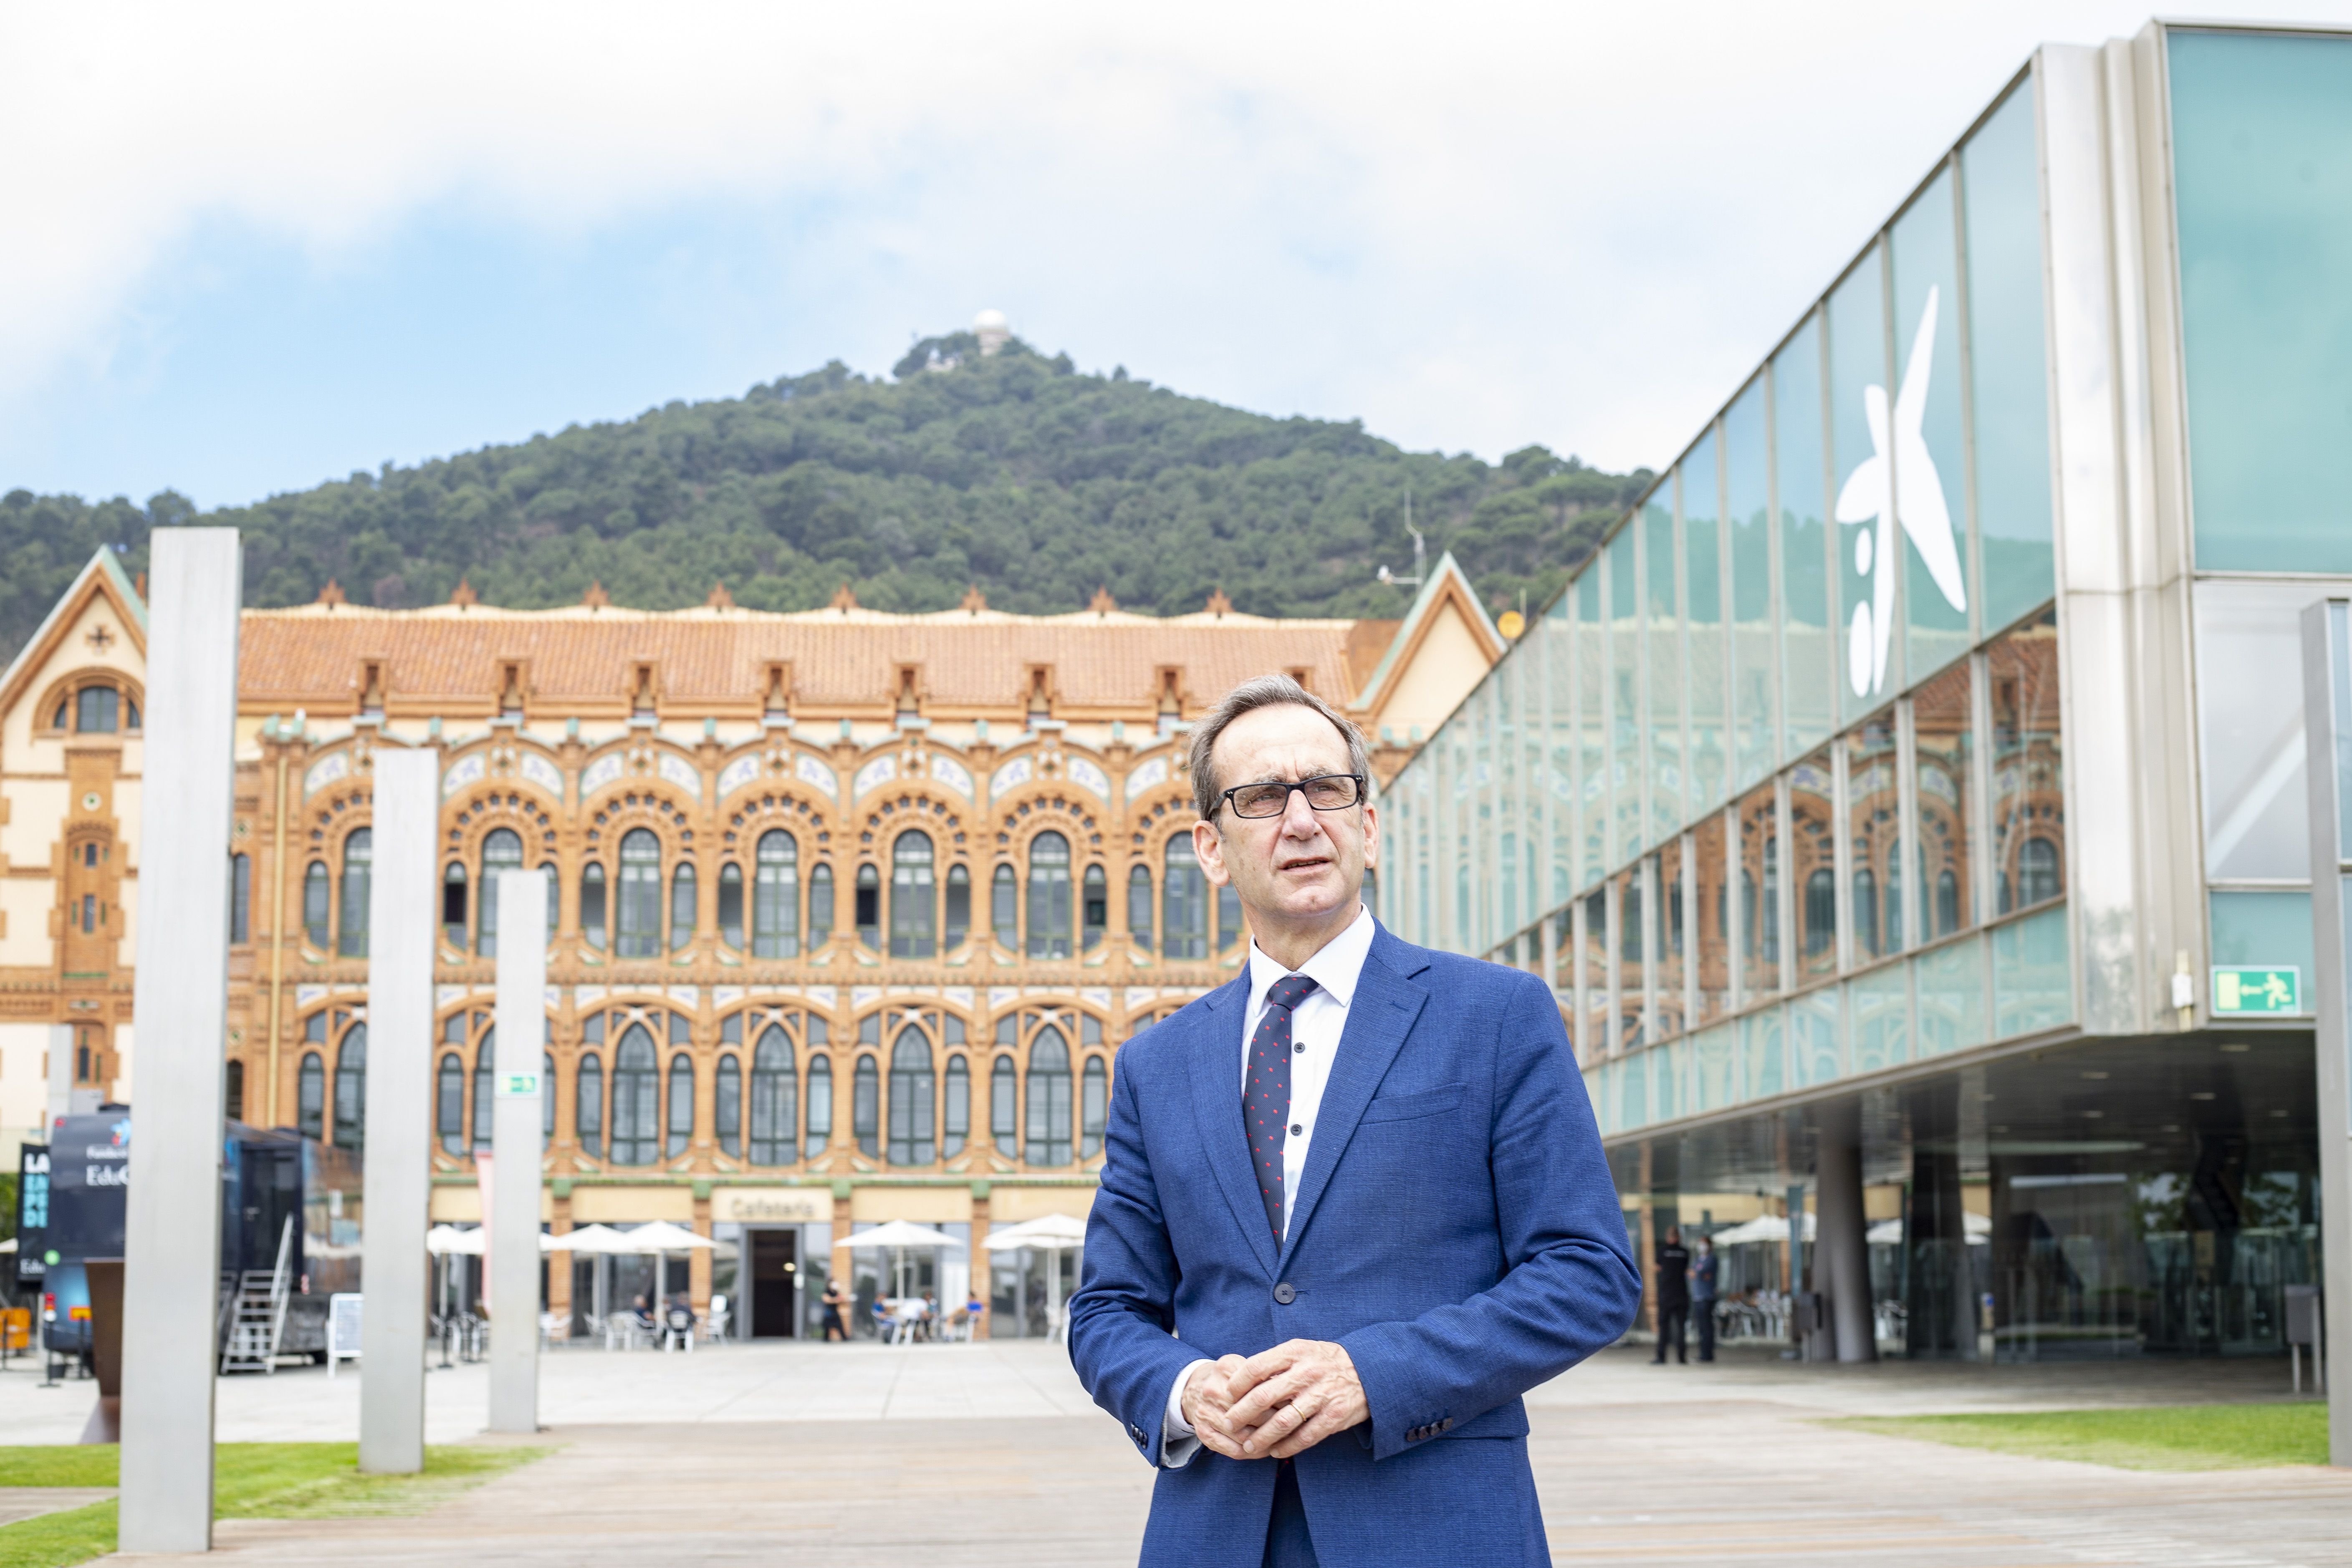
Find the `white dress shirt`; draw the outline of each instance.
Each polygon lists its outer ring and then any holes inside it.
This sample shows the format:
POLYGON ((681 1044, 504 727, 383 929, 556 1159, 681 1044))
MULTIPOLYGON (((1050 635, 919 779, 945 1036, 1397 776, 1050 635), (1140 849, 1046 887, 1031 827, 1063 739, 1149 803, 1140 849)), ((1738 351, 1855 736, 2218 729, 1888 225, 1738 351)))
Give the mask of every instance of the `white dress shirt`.
MULTIPOLYGON (((1317 987, 1292 1012, 1293 1068, 1288 1135, 1284 1143, 1283 1215, 1285 1238, 1324 1095, 1352 999, 1377 927, 1372 916, 1360 906, 1358 918, 1295 972, 1317 981, 1317 987)), ((1238 1043, 1238 1071, 1234 1088, 1237 1106, 1248 1069, 1251 1041, 1264 1015, 1270 989, 1291 973, 1259 950, 1253 939, 1249 955, 1249 998, 1238 1043)), ((1202 1446, 1182 1413, 1182 1394, 1195 1369, 1212 1363, 1204 1358, 1187 1364, 1174 1382, 1167 1403, 1161 1464, 1171 1468, 1186 1466, 1202 1446)))

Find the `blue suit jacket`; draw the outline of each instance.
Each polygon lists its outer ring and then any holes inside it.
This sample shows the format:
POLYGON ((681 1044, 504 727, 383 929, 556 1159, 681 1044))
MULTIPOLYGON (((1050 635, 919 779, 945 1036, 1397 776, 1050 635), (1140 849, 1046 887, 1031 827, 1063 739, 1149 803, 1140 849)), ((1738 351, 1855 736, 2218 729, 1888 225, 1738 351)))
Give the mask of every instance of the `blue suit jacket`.
MULTIPOLYGON (((1549 1563, 1526 1450, 1523 1393, 1618 1339, 1632 1322, 1641 1289, 1616 1195, 1570 1045, 1548 987, 1526 973, 1408 944, 1379 929, 1349 1012, 1284 1241, 1277 1248, 1251 1167, 1240 1110, 1246 974, 1139 1036, 1118 1052, 1100 1189, 1088 1224, 1083 1285, 1069 1305, 1069 1352, 1083 1384, 1151 1464, 1160 1463, 1165 1405, 1174 1378, 1194 1358, 1255 1353, 1294 1337, 1337 1341, 1347 1348, 1366 1390, 1370 1419, 1297 1456, 1297 1479, 1319 1559, 1331 1564, 1549 1563)), ((1140 1561, 1186 1568, 1259 1568, 1271 1510, 1276 1462, 1232 1460, 1203 1450, 1185 1468, 1160 1471, 1140 1561)))

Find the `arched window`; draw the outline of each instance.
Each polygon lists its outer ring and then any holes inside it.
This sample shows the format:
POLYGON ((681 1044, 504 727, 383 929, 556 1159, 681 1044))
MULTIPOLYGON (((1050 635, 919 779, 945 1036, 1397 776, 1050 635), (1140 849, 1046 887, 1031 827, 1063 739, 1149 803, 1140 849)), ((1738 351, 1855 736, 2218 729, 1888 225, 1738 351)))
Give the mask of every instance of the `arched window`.
POLYGON ((993 872, 992 889, 992 928, 994 942, 1009 951, 1017 952, 1019 949, 1017 917, 1017 879, 1013 868, 1008 864, 999 864, 993 872))
POLYGON ((861 1054, 856 1062, 853 1090, 853 1130, 858 1150, 870 1158, 879 1156, 878 1106, 879 1083, 876 1061, 871 1054, 861 1054))
POLYGON ((118 731, 120 694, 112 686, 93 685, 83 687, 77 694, 76 730, 81 733, 113 733, 118 731))
POLYGON ((892 1165, 929 1164, 936 1159, 935 1124, 936 1089, 933 1056, 929 1039, 920 1029, 909 1026, 901 1030, 892 1049, 889 1089, 887 1159, 892 1165))
POLYGON ((720 867, 718 897, 718 918, 719 941, 728 947, 740 950, 744 945, 744 888, 742 868, 736 863, 729 860, 720 867))
POLYGON ((933 874, 933 844, 926 833, 911 830, 899 834, 893 845, 890 905, 890 954, 895 957, 931 957, 935 951, 936 897, 933 874))
MULTIPOLYGON (((345 838, 342 848, 341 905, 337 950, 341 956, 362 957, 368 956, 372 897, 372 828, 362 827, 352 830, 345 838)), ((319 944, 323 945, 323 919, 319 944)))
POLYGON ((835 927, 835 890, 833 871, 829 864, 820 862, 812 868, 809 879, 809 924, 808 943, 813 952, 829 941, 835 927))
POLYGON ((829 1058, 824 1055, 812 1053, 809 1070, 805 1155, 812 1158, 825 1152, 829 1148, 835 1102, 829 1058))
POLYGON ((245 1117, 243 1100, 244 1090, 245 1065, 242 1060, 233 1059, 226 1063, 226 1119, 233 1121, 243 1121, 245 1117))
POLYGON ((1232 951, 1244 933, 1244 924, 1237 887, 1229 880, 1217 889, 1218 929, 1217 949, 1221 953, 1232 951))
POLYGON ((761 837, 757 846, 751 925, 752 956, 760 958, 791 958, 798 952, 798 902, 797 843, 791 834, 772 829, 761 837))
POLYGON ((363 1149, 367 1026, 364 1023, 352 1025, 344 1034, 338 1055, 334 1090, 333 1142, 337 1146, 353 1150, 363 1149))
POLYGON ((1082 885, 1081 911, 1081 944, 1084 951, 1091 951, 1100 944, 1106 933, 1108 921, 1108 894, 1107 875, 1101 865, 1089 865, 1085 871, 1082 885))
POLYGON ((880 882, 877 868, 870 863, 858 866, 855 884, 855 925, 859 943, 871 950, 879 951, 881 942, 880 930, 880 882))
POLYGON ((556 1128, 556 1065, 551 1052, 543 1052, 541 1084, 542 1118, 541 1139, 542 1150, 552 1142, 556 1128))
POLYGON ((463 952, 467 945, 468 925, 468 880, 466 868, 462 862, 451 861, 446 868, 442 891, 442 919, 444 942, 451 948, 463 952))
POLYGON ((970 1123, 970 1077, 965 1057, 959 1052, 949 1056, 944 1077, 944 1109, 941 1142, 941 1158, 951 1159, 964 1151, 969 1138, 970 1123))
POLYGON ((53 715, 51 728, 62 731, 69 729, 71 719, 71 696, 68 695, 60 698, 53 715))
POLYGON ((1166 848, 1162 903, 1163 952, 1170 959, 1202 959, 1208 957, 1207 884, 1189 834, 1171 837, 1166 848))
POLYGON ((611 1147, 613 1163, 621 1165, 647 1165, 656 1162, 657 1147, 657 1080, 655 1042, 642 1024, 630 1024, 617 1046, 613 1074, 611 1147))
POLYGON ((1038 1031, 1031 1045, 1027 1085, 1027 1162, 1034 1165, 1066 1165, 1071 1162, 1071 1078, 1069 1047, 1058 1028, 1049 1026, 1038 1031))
POLYGON ((1049 831, 1037 835, 1029 845, 1029 870, 1027 898, 1028 957, 1050 959, 1072 956, 1070 852, 1067 839, 1058 833, 1049 831))
POLYGON ((1813 870, 1807 879, 1804 898, 1804 950, 1807 957, 1817 957, 1831 949, 1835 928, 1834 889, 1833 872, 1823 866, 1813 870))
POLYGON ((250 942, 251 858, 248 855, 238 854, 232 857, 230 888, 229 940, 232 944, 245 944, 250 942))
POLYGON ((1018 1099, 1017 1072, 1013 1058, 1009 1055, 1001 1055, 996 1059, 992 1072, 991 1091, 991 1135, 996 1152, 1007 1159, 1018 1159, 1017 1102, 1018 1099))
POLYGON ((581 1057, 576 1069, 575 1098, 576 1135, 582 1152, 593 1158, 602 1157, 604 1095, 604 1082, 600 1055, 591 1050, 581 1057))
POLYGON ((442 1149, 454 1156, 465 1152, 464 1124, 464 1100, 465 1081, 462 1058, 452 1052, 443 1054, 437 1069, 436 1086, 436 1126, 442 1149))
POLYGON ((495 1068, 496 1057, 495 1026, 484 1033, 477 1046, 473 1080, 473 1149, 485 1150, 493 1148, 495 1125, 494 1115, 495 1068))
POLYGON ((2026 838, 2020 846, 2018 863, 2019 908, 2029 907, 2058 897, 2062 890, 2062 876, 2059 851, 2056 844, 2048 837, 2036 836, 2026 838))
POLYGON ((311 948, 322 951, 328 949, 330 939, 330 874, 324 863, 313 860, 308 867, 304 878, 303 900, 304 939, 311 948))
MULTIPOLYGON (((615 955, 622 958, 648 958, 659 956, 661 931, 661 851, 658 838, 650 829, 635 828, 625 836, 620 849, 619 886, 616 890, 615 955)), ((620 1138, 619 1106, 616 1086, 614 1139, 617 1152, 620 1138)))
POLYGON ((690 1142, 695 1116, 695 1073, 691 1056, 684 1051, 673 1056, 668 1076, 667 1157, 674 1158, 686 1152, 690 1142))
POLYGON ((950 950, 963 944, 968 938, 971 927, 971 891, 969 869, 960 862, 950 867, 946 881, 944 928, 942 941, 943 948, 950 950))
POLYGON ((751 1069, 750 1162, 756 1165, 783 1165, 796 1160, 797 1129, 794 1048, 791 1036, 782 1027, 772 1023, 758 1036, 751 1069))
POLYGON ((303 1136, 313 1139, 323 1138, 324 1076, 322 1058, 317 1051, 304 1053, 298 1074, 298 1129, 303 1136))
POLYGON ((670 949, 674 952, 682 950, 692 944, 698 925, 698 883, 694 863, 682 859, 672 877, 670 905, 670 949))
POLYGON ((1131 940, 1136 948, 1146 952, 1151 952, 1153 940, 1152 883, 1149 868, 1139 863, 1130 869, 1128 915, 1131 940))
POLYGON ((720 1054, 716 1068, 714 1089, 714 1117, 718 1143, 721 1152, 730 1156, 740 1156, 741 1147, 742 1118, 741 1073, 738 1057, 732 1052, 720 1054))
POLYGON ((485 957, 496 956, 499 926, 499 871, 523 868, 523 847, 520 838, 512 829, 498 828, 487 836, 483 841, 480 909, 478 919, 478 952, 485 957))
POLYGON ((1088 1056, 1084 1064, 1081 1086, 1081 1158, 1091 1158, 1102 1151, 1108 1106, 1108 1075, 1104 1058, 1099 1056, 1088 1056))
POLYGON ((551 944, 560 928, 560 870, 553 862, 545 862, 540 868, 544 875, 546 889, 545 934, 551 944))
POLYGON ((579 919, 583 940, 589 947, 602 951, 606 945, 606 874, 602 863, 591 861, 583 868, 580 879, 579 919))

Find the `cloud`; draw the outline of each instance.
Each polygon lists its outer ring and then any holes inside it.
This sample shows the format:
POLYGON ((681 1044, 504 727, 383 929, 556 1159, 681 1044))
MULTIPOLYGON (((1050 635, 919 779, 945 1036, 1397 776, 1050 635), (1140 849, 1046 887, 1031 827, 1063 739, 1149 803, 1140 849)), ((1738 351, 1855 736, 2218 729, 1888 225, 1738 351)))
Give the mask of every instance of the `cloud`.
MULTIPOLYGON (((192 237, 224 225, 293 248, 321 276, 365 267, 429 213, 562 245, 660 225, 688 207, 772 224, 802 322, 794 344, 879 369, 915 327, 940 331, 996 303, 1033 342, 1267 411, 1355 416, 1410 444, 1495 452, 1536 438, 1621 465, 1667 459, 2044 37, 2090 40, 2136 30, 2145 14, 2119 4, 1733 4, 1110 7, 1079 5, 426 4, 13 6, 0 19, 0 195, 20 240, 0 249, 0 407, 70 374, 98 381, 148 373, 173 338, 158 270, 185 261, 192 237)), ((665 309, 689 321, 714 285, 691 256, 665 309)))

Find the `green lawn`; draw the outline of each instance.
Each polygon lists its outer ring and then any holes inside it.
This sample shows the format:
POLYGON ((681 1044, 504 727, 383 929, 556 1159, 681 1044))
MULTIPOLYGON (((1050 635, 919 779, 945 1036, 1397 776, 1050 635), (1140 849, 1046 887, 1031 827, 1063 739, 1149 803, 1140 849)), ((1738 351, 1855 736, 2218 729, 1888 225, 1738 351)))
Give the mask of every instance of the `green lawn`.
MULTIPOLYGON (((356 1444, 220 1444, 215 1450, 215 1506, 218 1518, 336 1518, 419 1513, 508 1469, 539 1459, 552 1449, 529 1447, 429 1447, 419 1476, 361 1476, 356 1469, 356 1444)), ((117 1505, 108 1501, 0 1527, 0 1568, 65 1568, 114 1550, 117 1505)), ((117 1484, 118 1448, 95 1445, 0 1447, 0 1487, 110 1487, 117 1484)))
POLYGON ((2198 1470, 2287 1465, 2318 1465, 2327 1463, 2327 1416, 2324 1401, 2286 1404, 2222 1405, 2007 1414, 1979 1414, 1841 1418, 1827 1425, 2044 1458, 2064 1459, 2139 1470, 2198 1470))

